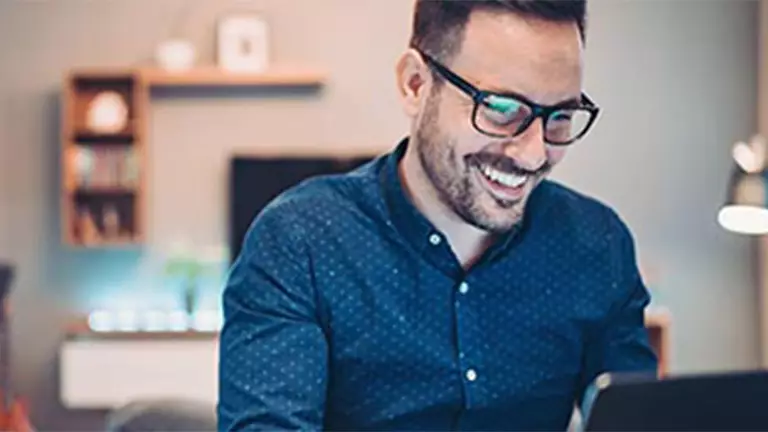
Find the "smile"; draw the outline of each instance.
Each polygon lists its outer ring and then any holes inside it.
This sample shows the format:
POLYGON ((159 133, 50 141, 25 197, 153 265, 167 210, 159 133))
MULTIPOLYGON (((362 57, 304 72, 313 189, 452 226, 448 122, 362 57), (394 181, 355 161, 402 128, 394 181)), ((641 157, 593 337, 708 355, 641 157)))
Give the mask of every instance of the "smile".
POLYGON ((488 165, 481 165, 480 168, 481 172, 486 176, 488 180, 499 183, 504 186, 515 188, 522 186, 528 179, 528 175, 518 175, 506 173, 497 170, 488 165))
POLYGON ((507 201, 515 201, 521 199, 525 193, 525 186, 530 178, 530 175, 521 175, 508 173, 500 171, 487 164, 474 165, 475 170, 488 192, 498 200, 507 201))

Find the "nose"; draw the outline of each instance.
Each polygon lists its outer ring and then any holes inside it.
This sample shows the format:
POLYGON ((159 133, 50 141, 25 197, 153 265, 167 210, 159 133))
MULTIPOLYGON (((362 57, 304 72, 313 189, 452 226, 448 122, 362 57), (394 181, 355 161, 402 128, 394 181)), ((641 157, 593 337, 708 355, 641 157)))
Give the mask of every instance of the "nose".
POLYGON ((541 167, 545 163, 547 156, 546 145, 544 138, 543 121, 537 118, 524 132, 510 140, 505 146, 504 155, 516 161, 518 165, 528 170, 535 170, 541 167))

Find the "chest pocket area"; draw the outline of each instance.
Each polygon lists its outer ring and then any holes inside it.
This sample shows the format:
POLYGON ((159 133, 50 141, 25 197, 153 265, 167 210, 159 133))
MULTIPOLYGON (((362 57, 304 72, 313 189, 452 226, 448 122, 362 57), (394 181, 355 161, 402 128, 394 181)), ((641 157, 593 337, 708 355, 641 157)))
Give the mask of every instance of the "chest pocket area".
POLYGON ((484 354, 485 362, 496 367, 500 374, 495 378, 500 384, 499 391, 514 399, 521 395, 532 394, 542 397, 572 395, 576 389, 582 365, 583 347, 583 336, 578 324, 571 314, 562 311, 558 314, 544 312, 540 304, 511 303, 496 316, 504 319, 496 322, 487 313, 483 332, 489 337, 490 350, 484 354))

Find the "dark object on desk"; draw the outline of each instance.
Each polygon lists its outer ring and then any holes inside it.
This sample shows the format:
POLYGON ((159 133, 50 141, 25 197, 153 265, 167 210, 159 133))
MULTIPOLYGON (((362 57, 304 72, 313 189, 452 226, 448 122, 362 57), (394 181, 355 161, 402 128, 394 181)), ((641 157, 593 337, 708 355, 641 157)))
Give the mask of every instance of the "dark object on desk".
POLYGON ((658 380, 610 374, 599 377, 593 387, 594 392, 587 398, 584 430, 590 431, 768 431, 768 372, 755 371, 694 375, 658 380))
POLYGON ((273 199, 282 192, 308 178, 320 175, 336 174, 349 171, 371 160, 374 156, 345 159, 329 157, 278 158, 237 156, 231 160, 229 179, 229 248, 231 262, 235 260, 240 252, 243 239, 255 216, 273 199))
POLYGON ((216 431, 217 427, 215 409, 214 405, 199 401, 162 399, 163 400, 146 400, 132 402, 110 413, 107 420, 106 432, 169 432, 173 431, 196 432, 216 431))

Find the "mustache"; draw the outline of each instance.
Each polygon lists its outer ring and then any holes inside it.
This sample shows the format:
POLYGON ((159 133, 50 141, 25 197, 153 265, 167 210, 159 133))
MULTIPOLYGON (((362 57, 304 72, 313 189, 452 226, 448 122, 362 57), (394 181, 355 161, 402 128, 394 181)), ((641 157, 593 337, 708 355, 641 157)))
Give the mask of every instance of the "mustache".
POLYGON ((506 156, 486 153, 475 153, 465 157, 465 161, 469 163, 473 163, 477 165, 488 165, 499 171, 520 176, 543 176, 552 171, 552 163, 547 159, 538 167, 534 169, 530 169, 522 166, 513 159, 506 156))

